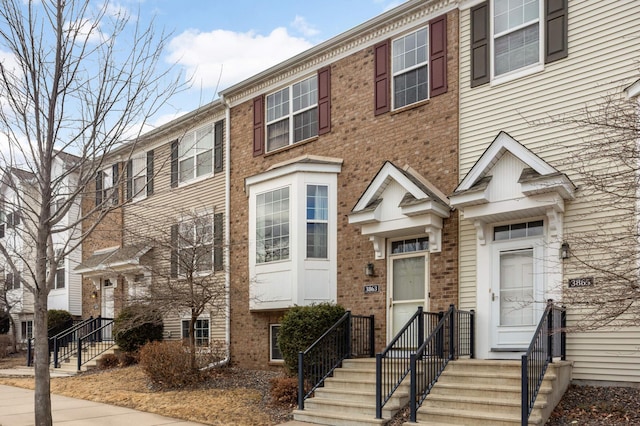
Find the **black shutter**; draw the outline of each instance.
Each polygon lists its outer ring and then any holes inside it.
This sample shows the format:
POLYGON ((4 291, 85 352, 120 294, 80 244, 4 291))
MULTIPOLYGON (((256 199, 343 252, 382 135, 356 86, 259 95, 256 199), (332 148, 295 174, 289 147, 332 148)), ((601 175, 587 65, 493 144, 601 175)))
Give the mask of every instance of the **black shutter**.
POLYGON ((447 27, 446 22, 447 18, 446 14, 441 16, 433 19, 429 23, 429 34, 430 40, 429 44, 430 56, 430 70, 429 74, 430 82, 430 98, 447 92, 447 27))
POLYGON ((470 9, 471 19, 471 74, 470 79, 472 88, 489 82, 490 78, 489 65, 490 67, 489 18, 489 11, 488 2, 485 2, 470 9))
POLYGON ((223 127, 224 121, 222 120, 215 123, 214 134, 214 172, 219 172, 223 171, 223 127))
POLYGON ((131 200, 133 197, 133 164, 132 160, 128 160, 126 164, 126 197, 127 201, 131 200))
POLYGON ((389 62, 390 40, 386 40, 374 46, 374 97, 375 99, 374 114, 379 115, 388 112, 390 109, 390 83, 389 62))
POLYGON ((171 187, 178 187, 178 140, 176 139, 170 143, 171 155, 171 187))
POLYGON ((119 190, 118 192, 119 186, 119 170, 118 163, 115 163, 112 167, 112 185, 113 197, 112 195, 113 204, 116 205, 119 203, 119 190))
POLYGON ((264 99, 263 95, 253 99, 253 157, 258 156, 264 154, 264 135, 265 131, 264 126, 264 99))
POLYGON ((568 0, 545 0, 545 64, 568 57, 568 0))
POLYGON ((178 274, 178 225, 176 224, 171 226, 170 233, 171 233, 170 262, 170 274, 171 278, 177 278, 178 274))
POLYGON ((214 215, 214 238, 213 242, 214 246, 213 253, 214 251, 214 271, 219 271, 223 270, 223 233, 224 229, 223 218, 223 214, 219 213, 214 215))
POLYGON ((103 194, 103 173, 102 171, 98 171, 96 175, 95 185, 96 189, 96 206, 98 206, 102 204, 103 200, 102 198, 103 194))
POLYGON ((146 184, 147 182, 146 191, 146 195, 149 196, 153 194, 154 190, 154 152, 155 151, 151 150, 147 152, 146 163, 146 184))
POLYGON ((331 80, 331 67, 327 66, 318 71, 318 135, 329 133, 331 130, 331 92, 330 88, 331 80))

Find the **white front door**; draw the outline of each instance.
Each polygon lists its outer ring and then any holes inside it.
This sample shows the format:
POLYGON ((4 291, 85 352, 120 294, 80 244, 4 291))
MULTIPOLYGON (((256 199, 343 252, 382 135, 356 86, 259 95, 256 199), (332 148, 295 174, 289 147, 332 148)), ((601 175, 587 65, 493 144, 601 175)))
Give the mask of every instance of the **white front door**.
MULTIPOLYGON (((106 318, 113 319, 115 314, 114 303, 114 287, 113 283, 109 280, 104 279, 102 287, 102 296, 101 317, 106 318)), ((108 327, 103 330, 103 339, 110 339, 112 332, 112 327, 108 327)))
POLYGON ((428 308, 428 252, 424 251, 426 241, 422 246, 418 243, 402 251, 402 254, 390 256, 390 293, 389 314, 389 330, 388 341, 394 337, 421 305, 426 312, 428 308))
POLYGON ((538 240, 495 244, 493 252, 491 306, 492 351, 523 351, 528 347, 544 308, 543 269, 543 256, 542 242, 538 240))

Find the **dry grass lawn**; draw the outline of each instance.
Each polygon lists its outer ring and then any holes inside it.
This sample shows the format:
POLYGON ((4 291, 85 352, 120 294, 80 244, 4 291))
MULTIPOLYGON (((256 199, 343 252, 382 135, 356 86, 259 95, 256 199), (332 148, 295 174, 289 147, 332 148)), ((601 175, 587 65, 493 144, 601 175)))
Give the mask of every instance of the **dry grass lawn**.
MULTIPOLYGON (((82 374, 72 377, 51 379, 51 393, 121 406, 181 419, 212 425, 273 425, 286 420, 291 408, 271 404, 265 390, 265 379, 257 380, 251 385, 252 380, 242 379, 249 386, 243 387, 229 386, 227 379, 219 380, 214 378, 199 388, 167 391, 153 390, 148 384, 148 380, 139 366, 134 366, 82 374), (262 386, 254 386, 258 380, 262 386)), ((34 378, 0 377, 0 384, 34 389, 34 378)), ((220 375, 236 374, 232 371, 220 375)))

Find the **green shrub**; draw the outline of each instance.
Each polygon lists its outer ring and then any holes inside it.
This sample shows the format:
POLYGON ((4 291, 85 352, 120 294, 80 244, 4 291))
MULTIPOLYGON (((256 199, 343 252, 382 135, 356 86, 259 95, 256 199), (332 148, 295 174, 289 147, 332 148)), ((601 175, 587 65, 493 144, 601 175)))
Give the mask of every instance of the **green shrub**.
POLYGON ((306 349, 343 316, 346 311, 342 306, 326 303, 322 303, 309 306, 296 306, 290 309, 283 317, 278 335, 278 344, 286 365, 291 374, 297 374, 298 362, 298 352, 306 349))
POLYGON ((51 337, 56 335, 64 331, 73 325, 73 317, 68 311, 64 310, 48 310, 47 314, 48 328, 48 336, 51 337))
POLYGON ((124 308, 115 319, 114 324, 114 333, 115 341, 119 348, 126 352, 134 352, 147 343, 163 339, 163 324, 161 314, 146 305, 131 305, 124 308))

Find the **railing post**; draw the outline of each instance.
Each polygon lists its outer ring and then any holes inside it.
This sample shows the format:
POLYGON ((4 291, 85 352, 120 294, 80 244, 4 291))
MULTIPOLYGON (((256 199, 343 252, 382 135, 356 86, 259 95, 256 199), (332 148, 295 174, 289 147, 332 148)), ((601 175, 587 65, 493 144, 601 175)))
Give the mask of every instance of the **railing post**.
POLYGON ((300 410, 304 410, 304 354, 301 350, 298 354, 298 407, 300 410))
MULTIPOLYGON (((444 331, 441 330, 438 334, 437 337, 436 342, 437 348, 436 348, 438 355, 439 358, 443 358, 444 352, 444 331)), ((438 314, 438 322, 440 322, 444 316, 444 312, 440 311, 438 314)))
POLYGON ((528 409, 529 404, 528 385, 528 360, 526 355, 522 355, 521 373, 522 377, 521 382, 522 387, 521 390, 521 425, 526 426, 528 423, 528 418, 529 414, 528 409))
POLYGON ((454 305, 452 303, 449 310, 450 314, 449 327, 449 355, 450 359, 455 359, 455 340, 456 335, 455 330, 455 314, 456 310, 454 305))
POLYGON ((424 341, 424 336, 425 332, 424 327, 424 316, 423 307, 419 305, 418 310, 418 338, 417 347, 421 347, 424 341))
POLYGON ((375 330, 374 315, 370 315, 369 334, 369 343, 370 347, 369 349, 370 353, 370 357, 374 357, 375 355, 375 330))
POLYGON ((352 341, 352 315, 350 309, 348 312, 347 310, 348 316, 348 320, 346 336, 346 354, 347 358, 351 358, 352 354, 353 354, 352 341))
POLYGON ((27 339, 27 366, 30 367, 33 365, 33 361, 32 344, 32 339, 27 339))
POLYGON ((382 374, 381 370, 382 366, 382 354, 378 353, 376 356, 376 414, 376 418, 381 420, 382 416, 382 374))
POLYGON ((77 346, 76 350, 77 354, 77 371, 79 372, 81 371, 82 361, 82 346, 81 348, 82 341, 82 337, 78 337, 77 342, 77 346))
POLYGON ((473 359, 475 358, 475 310, 471 310, 470 313, 470 326, 469 324, 470 332, 470 343, 469 341, 470 347, 470 358, 473 359))
POLYGON ((416 423, 417 415, 417 365, 417 356, 415 352, 410 355, 410 420, 412 423, 416 423))
POLYGON ((547 328, 547 342, 548 346, 547 359, 549 362, 553 362, 553 339, 554 313, 554 309, 553 300, 549 299, 547 302, 548 309, 547 328))
POLYGON ((59 341, 57 337, 54 337, 53 342, 53 352, 54 364, 54 368, 58 368, 60 367, 59 363, 58 344, 59 341))

